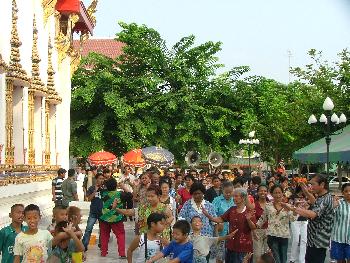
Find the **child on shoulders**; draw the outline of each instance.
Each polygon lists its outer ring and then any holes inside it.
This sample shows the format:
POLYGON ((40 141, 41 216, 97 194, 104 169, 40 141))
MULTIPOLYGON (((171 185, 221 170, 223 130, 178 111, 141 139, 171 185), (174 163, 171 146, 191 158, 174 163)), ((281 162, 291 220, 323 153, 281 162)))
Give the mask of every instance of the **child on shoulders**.
POLYGON ((52 249, 50 253, 49 259, 46 263, 70 263, 74 262, 73 257, 74 253, 82 253, 85 249, 83 244, 81 240, 77 236, 75 232, 74 233, 75 229, 72 223, 68 223, 67 221, 62 221, 56 225, 54 236, 52 243, 52 249))
POLYGON ((56 224, 57 224, 63 221, 67 221, 68 220, 67 207, 60 205, 54 207, 52 213, 53 211, 53 220, 52 225, 51 223, 47 229, 53 235, 54 235, 55 229, 56 224))

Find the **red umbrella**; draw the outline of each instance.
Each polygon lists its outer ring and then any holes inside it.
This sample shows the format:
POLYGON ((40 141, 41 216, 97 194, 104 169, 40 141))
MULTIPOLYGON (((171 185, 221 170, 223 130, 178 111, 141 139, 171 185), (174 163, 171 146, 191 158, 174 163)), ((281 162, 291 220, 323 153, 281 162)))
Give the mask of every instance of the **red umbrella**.
POLYGON ((128 165, 136 167, 143 167, 145 164, 145 162, 141 155, 142 155, 142 153, 141 149, 136 149, 132 150, 123 155, 123 163, 126 165, 128 165))
POLYGON ((109 165, 113 164, 117 161, 117 157, 112 153, 104 151, 100 151, 92 154, 88 157, 88 160, 91 165, 109 165))

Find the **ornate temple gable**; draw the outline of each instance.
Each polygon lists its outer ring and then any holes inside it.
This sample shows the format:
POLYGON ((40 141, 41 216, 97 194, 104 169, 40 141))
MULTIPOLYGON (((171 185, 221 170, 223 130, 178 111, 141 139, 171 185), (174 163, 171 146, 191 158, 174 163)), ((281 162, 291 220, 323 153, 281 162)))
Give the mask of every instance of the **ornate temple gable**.
POLYGON ((20 52, 19 48, 22 44, 20 40, 19 39, 17 27, 18 13, 17 15, 18 11, 17 5, 15 0, 12 0, 12 26, 10 43, 11 45, 11 50, 10 61, 8 69, 8 75, 7 73, 8 78, 13 80, 20 83, 16 83, 22 85, 26 85, 30 83, 30 79, 21 64, 20 52))
POLYGON ((52 49, 51 40, 49 37, 48 52, 48 67, 47 72, 48 76, 47 79, 47 83, 46 88, 47 86, 47 92, 48 96, 47 96, 46 100, 54 104, 58 104, 62 102, 62 98, 60 97, 55 89, 55 87, 54 76, 55 72, 53 68, 52 61, 52 49))
POLYGON ((32 57, 32 76, 31 85, 29 89, 31 91, 42 93, 42 95, 46 95, 47 90, 45 86, 40 77, 40 73, 39 64, 41 60, 39 57, 38 49, 37 44, 38 36, 38 32, 36 24, 35 16, 34 15, 33 22, 33 36, 32 57))
POLYGON ((55 13, 55 8, 57 1, 58 0, 42 0, 43 15, 44 21, 45 26, 47 22, 49 17, 55 13))
POLYGON ((56 22, 56 32, 55 43, 58 53, 58 59, 59 65, 68 55, 71 59, 71 74, 73 74, 79 65, 81 57, 81 48, 77 49, 74 49, 73 44, 73 33, 75 32, 80 34, 80 48, 92 33, 93 29, 96 24, 96 19, 95 14, 98 0, 93 0, 89 7, 86 9, 82 1, 78 0, 57 0, 55 18, 56 22))

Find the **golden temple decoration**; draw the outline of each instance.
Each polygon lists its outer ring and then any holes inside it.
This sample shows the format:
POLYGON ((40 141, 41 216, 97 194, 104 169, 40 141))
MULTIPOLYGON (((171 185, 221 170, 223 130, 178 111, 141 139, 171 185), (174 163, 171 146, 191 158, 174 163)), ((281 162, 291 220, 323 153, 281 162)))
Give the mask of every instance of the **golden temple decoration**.
POLYGON ((50 147, 50 105, 49 101, 45 101, 45 165, 50 165, 50 158, 51 154, 50 147))
POLYGON ((12 79, 21 81, 21 84, 27 84, 30 82, 30 78, 22 67, 21 63, 20 52, 19 48, 22 44, 20 40, 19 39, 17 27, 18 14, 17 16, 18 10, 17 5, 15 0, 12 0, 12 26, 10 43, 11 45, 11 50, 10 61, 8 69, 8 73, 7 76, 12 79))
POLYGON ((55 87, 54 76, 55 72, 53 68, 52 61, 52 49, 51 40, 49 37, 48 56, 48 64, 47 75, 48 73, 47 82, 47 91, 48 95, 46 99, 48 101, 54 103, 60 103, 62 102, 62 98, 60 97, 55 89, 55 87))
POLYGON ((49 17, 55 13, 55 6, 57 2, 57 0, 42 0, 43 15, 44 19, 44 24, 46 25, 47 22, 49 17))
POLYGON ((6 78, 6 122, 5 126, 6 132, 6 136, 5 157, 5 164, 10 166, 14 164, 14 152, 13 131, 13 92, 14 88, 12 79, 6 78))
POLYGON ((29 147, 28 154, 28 164, 30 165, 34 165, 35 163, 35 157, 34 138, 34 93, 36 93, 32 90, 29 90, 28 93, 28 149, 29 147))
POLYGON ((98 0, 93 0, 87 10, 87 12, 94 26, 96 26, 96 18, 95 14, 97 10, 96 7, 97 9, 98 0))
POLYGON ((33 36, 32 57, 32 76, 31 85, 29 89, 29 91, 34 90, 32 91, 39 92, 45 94, 46 94, 47 90, 44 84, 41 80, 40 75, 39 64, 41 60, 39 57, 38 49, 37 45, 38 35, 38 30, 37 30, 35 17, 34 15, 33 22, 33 36))
POLYGON ((0 73, 2 69, 3 70, 6 70, 7 69, 7 65, 5 61, 3 59, 1 53, 0 55, 0 73))

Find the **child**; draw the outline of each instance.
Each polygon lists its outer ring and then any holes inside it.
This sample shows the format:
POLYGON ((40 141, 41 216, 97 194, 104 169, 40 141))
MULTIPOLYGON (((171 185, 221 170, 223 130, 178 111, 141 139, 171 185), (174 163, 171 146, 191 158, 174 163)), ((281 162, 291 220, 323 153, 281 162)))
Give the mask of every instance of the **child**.
POLYGON ((28 226, 28 230, 24 232, 18 234, 15 241, 15 245, 13 250, 14 254, 14 263, 20 263, 22 256, 23 258, 22 262, 46 262, 48 256, 47 252, 52 240, 52 236, 48 230, 42 230, 38 229, 38 225, 40 221, 41 217, 39 206, 32 204, 29 205, 24 208, 24 219, 28 226))
POLYGON ((210 247, 215 243, 226 240, 227 239, 233 238, 236 233, 239 230, 237 229, 228 235, 224 236, 217 237, 213 237, 205 236, 201 235, 201 230, 203 226, 201 218, 198 216, 194 216, 191 220, 193 235, 190 236, 190 241, 192 241, 193 245, 194 255, 193 262, 196 263, 206 263, 207 261, 206 257, 209 253, 210 251, 210 247))
POLYGON ((116 206, 122 208, 126 201, 125 192, 121 192, 116 190, 117 186, 117 182, 113 177, 105 181, 105 186, 107 191, 102 192, 102 197, 103 205, 102 214, 100 218, 101 254, 102 257, 106 257, 108 250, 108 244, 110 236, 111 229, 115 235, 117 240, 118 250, 119 255, 121 259, 126 259, 125 246, 125 241, 124 216, 116 211, 116 206))
MULTIPOLYGON (((82 236, 82 232, 79 226, 82 217, 80 208, 73 206, 67 207, 68 221, 73 224, 71 225, 74 227, 76 236, 80 239, 82 236)), ((72 254, 72 258, 73 258, 75 263, 81 263, 83 260, 83 253, 79 251, 80 252, 73 252, 72 254)))
POLYGON ((331 258, 337 260, 338 263, 344 263, 350 261, 350 226, 349 221, 350 223, 350 183, 346 183, 342 185, 342 193, 345 198, 335 203, 335 212, 334 221, 331 238, 331 258))
POLYGON ((127 251, 127 257, 128 263, 133 263, 132 257, 134 249, 138 249, 137 254, 134 261, 136 263, 142 263, 149 259, 157 253, 162 250, 162 244, 160 236, 159 236, 163 231, 166 225, 165 215, 160 213, 151 213, 147 219, 147 223, 148 229, 147 233, 142 234, 135 237, 131 243, 127 251))
POLYGON ((9 216, 12 220, 11 224, 9 226, 5 227, 0 230, 0 249, 2 256, 2 258, 1 263, 13 262, 14 258, 13 252, 13 248, 15 243, 15 239, 18 234, 18 233, 23 232, 27 230, 27 227, 26 227, 22 225, 24 217, 23 215, 24 213, 24 205, 22 204, 15 204, 11 207, 11 211, 9 215, 9 216))
POLYGON ((151 263, 155 262, 160 259, 166 257, 170 255, 172 259, 167 262, 170 263, 193 263, 193 246, 191 242, 189 242, 188 238, 191 228, 190 224, 185 220, 179 220, 174 224, 173 229, 173 239, 167 247, 160 252, 159 252, 154 256, 150 259, 145 262, 147 263, 151 263))
POLYGON ((53 208, 53 221, 47 229, 47 231, 48 229, 53 236, 54 233, 56 224, 63 221, 67 221, 68 219, 67 208, 64 206, 58 205, 53 208))
POLYGON ((74 253, 80 253, 84 251, 84 247, 82 243, 79 238, 75 235, 73 224, 66 221, 62 221, 57 223, 55 228, 54 237, 52 244, 52 250, 49 259, 46 263, 58 263, 62 262, 66 263, 77 262, 73 261, 73 257, 74 253))

